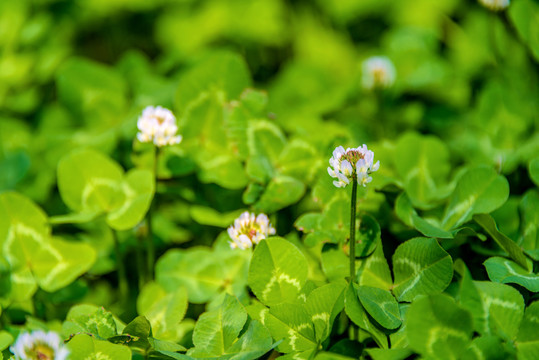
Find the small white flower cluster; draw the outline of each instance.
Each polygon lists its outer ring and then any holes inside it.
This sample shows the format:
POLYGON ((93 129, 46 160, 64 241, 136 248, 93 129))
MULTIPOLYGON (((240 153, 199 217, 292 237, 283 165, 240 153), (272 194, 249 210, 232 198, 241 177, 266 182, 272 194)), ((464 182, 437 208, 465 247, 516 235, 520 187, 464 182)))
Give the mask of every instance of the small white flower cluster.
POLYGON ((510 0, 479 0, 480 3, 485 7, 492 11, 501 11, 507 8, 510 4, 510 0))
POLYGON ((229 242, 231 248, 233 249, 238 248, 244 250, 251 247, 267 237, 276 233, 276 229, 271 226, 269 219, 266 214, 259 214, 257 217, 254 213, 244 212, 234 221, 234 225, 228 228, 228 233, 232 241, 229 242))
POLYGON ((46 332, 39 330, 30 333, 26 332, 22 333, 18 336, 17 341, 10 347, 10 351, 13 353, 16 360, 65 360, 69 354, 69 350, 64 346, 62 341, 58 334, 52 331, 46 332))
POLYGON ((142 114, 138 119, 137 126, 140 132, 137 135, 138 140, 142 142, 153 142, 156 146, 160 147, 168 145, 172 145, 180 143, 182 139, 182 135, 176 135, 178 128, 176 124, 176 119, 172 112, 169 110, 160 106, 155 107, 149 106, 144 109, 142 114))
POLYGON ((351 180, 357 179, 358 184, 365 186, 368 183, 372 181, 371 173, 377 171, 381 162, 377 161, 374 165, 374 154, 364 143, 362 147, 345 149, 341 146, 339 146, 333 151, 333 155, 329 162, 331 166, 327 168, 329 175, 337 180, 332 183, 337 187, 346 187, 351 180))
POLYGON ((394 84, 396 76, 396 71, 394 66, 390 59, 384 56, 375 56, 367 59, 363 62, 362 69, 362 86, 368 90, 389 88, 394 84))

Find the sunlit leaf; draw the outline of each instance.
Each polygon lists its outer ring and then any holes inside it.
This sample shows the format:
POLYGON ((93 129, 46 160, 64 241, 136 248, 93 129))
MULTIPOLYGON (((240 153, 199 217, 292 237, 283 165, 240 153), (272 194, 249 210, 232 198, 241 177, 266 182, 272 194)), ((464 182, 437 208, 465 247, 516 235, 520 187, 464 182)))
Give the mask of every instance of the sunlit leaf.
POLYGON ((357 286, 352 283, 347 288, 345 292, 345 311, 351 321, 361 328, 369 333, 379 346, 384 349, 388 349, 388 340, 386 334, 374 324, 371 321, 367 313, 361 304, 357 294, 357 286))
POLYGON ((394 163, 398 174, 403 180, 405 189, 413 205, 422 208, 428 208, 447 195, 447 190, 443 187, 450 169, 448 149, 442 141, 435 137, 431 136, 424 136, 414 133, 407 133, 397 140, 394 163))
POLYGON ((511 356, 504 351, 502 342, 500 338, 495 336, 482 336, 474 338, 466 351, 462 354, 462 359, 471 360, 489 359, 498 360, 502 360, 511 356))
POLYGON ((533 54, 536 60, 539 59, 539 39, 537 35, 539 31, 539 26, 537 23, 539 8, 538 4, 531 0, 521 0, 516 2, 509 7, 508 12, 509 17, 514 25, 519 35, 525 42, 528 46, 533 54))
POLYGON ((495 282, 504 283, 514 283, 522 286, 534 293, 539 292, 539 275, 526 270, 516 263, 510 260, 499 257, 491 257, 484 262, 487 271, 490 279, 495 282))
POLYGON ((278 237, 274 237, 262 241, 257 245, 249 268, 249 276, 248 281, 249 285, 259 300, 267 305, 273 305, 289 301, 294 301, 301 290, 307 278, 307 274, 308 266, 305 258, 298 248, 286 240, 278 237))
POLYGON ((282 175, 283 176, 278 176, 272 179, 258 201, 254 206, 254 210, 261 212, 272 213, 295 203, 301 199, 305 192, 306 188, 304 183, 294 178, 282 175))
POLYGON ((539 193, 535 190, 530 190, 523 195, 520 205, 520 208, 522 216, 522 236, 520 245, 528 255, 530 255, 535 261, 539 261, 539 193))
POLYGON ((360 286, 358 292, 359 298, 365 310, 382 326, 387 329, 396 329, 401 325, 402 321, 400 318, 399 308, 396 300, 389 291, 374 287, 364 286, 360 286))
POLYGON ((409 357, 413 352, 409 349, 386 349, 374 348, 370 348, 365 351, 375 360, 403 360, 409 357))
POLYGON ((358 284, 361 285, 377 287, 386 290, 390 290, 393 285, 390 269, 386 259, 380 241, 373 254, 366 258, 360 260, 358 268, 358 284))
POLYGON ((271 333, 273 339, 283 341, 277 346, 278 351, 285 353, 290 353, 300 351, 308 351, 316 348, 317 344, 315 337, 314 328, 311 321, 311 317, 304 307, 299 305, 285 303, 272 306, 269 310, 265 310, 262 314, 262 322, 271 333))
POLYGON ((517 333, 524 311, 524 304, 523 299, 519 292, 510 286, 502 284, 483 281, 472 281, 468 274, 461 285, 460 303, 473 314, 474 322, 474 329, 483 335, 496 335, 506 339, 514 339, 517 333))
POLYGON ((179 82, 175 97, 175 107, 181 114, 192 101, 197 99, 202 92, 216 88, 224 91, 228 99, 233 99, 238 98, 241 93, 246 87, 250 86, 251 81, 248 69, 243 59, 237 55, 233 53, 221 51, 213 53, 183 74, 179 82))
POLYGON ((438 226, 420 217, 413 207, 408 195, 405 191, 397 199, 395 203, 395 211, 398 217, 406 224, 414 228, 426 236, 438 238, 452 238, 454 233, 442 229, 438 226))
POLYGON ((518 332, 516 344, 517 350, 517 354, 519 359, 531 360, 535 358, 539 355, 539 335, 536 330, 539 325, 539 302, 535 301, 526 308, 523 319, 518 332))
POLYGON ((96 254, 92 247, 82 243, 69 242, 51 237, 47 217, 33 202, 23 196, 16 193, 2 193, 0 197, 0 236, 2 248, 2 254, 10 265, 14 272, 12 279, 13 289, 17 289, 18 294, 25 293, 30 295, 35 286, 30 278, 26 266, 31 271, 35 281, 43 289, 49 291, 55 291, 69 284, 91 267, 95 260, 96 254))
POLYGON ((187 292, 184 288, 180 288, 173 292, 166 293, 160 285, 154 282, 149 282, 142 290, 137 300, 137 311, 140 315, 144 315, 150 322, 152 327, 153 335, 159 339, 175 341, 179 340, 178 333, 178 326, 184 317, 188 306, 187 299, 187 292))
POLYGON ((474 168, 470 169, 461 176, 446 208, 443 220, 441 225, 443 229, 449 230, 458 226, 471 219, 474 214, 487 213, 497 209, 507 200, 509 193, 509 186, 507 181, 503 176, 496 173, 494 169, 484 166, 474 168))
POLYGON ((167 291, 172 292, 183 286, 187 289, 190 302, 197 303, 203 303, 208 301, 217 294, 224 281, 220 265, 214 262, 214 258, 211 251, 205 248, 192 248, 187 250, 178 250, 180 249, 169 250, 164 256, 160 258, 156 265, 156 281, 167 291))
POLYGON ((474 215, 474 219, 496 242, 502 249, 506 251, 513 260, 521 266, 526 269, 528 268, 527 262, 522 250, 518 247, 514 241, 510 239, 499 231, 494 221, 490 215, 484 214, 478 214, 474 215))
POLYGON ((238 300, 231 296, 226 296, 223 303, 219 308, 201 315, 195 327, 193 334, 193 342, 195 347, 190 353, 191 356, 198 357, 205 357, 222 355, 232 344, 239 334, 247 319, 247 313, 238 300))
POLYGON ((343 282, 335 282, 320 287, 312 291, 307 297, 305 307, 311 318, 311 321, 314 326, 315 336, 317 341, 324 341, 330 334, 335 317, 344 309, 344 291, 347 285, 343 282))
POLYGON ((132 356, 131 350, 126 346, 111 343, 107 341, 97 339, 86 334, 78 334, 69 341, 67 346, 70 352, 70 356, 76 359, 91 359, 95 358, 100 359, 131 360, 132 356))
POLYGON ((117 323, 112 314, 104 309, 91 305, 78 305, 71 308, 68 313, 62 329, 64 334, 69 335, 69 334, 86 333, 91 334, 100 340, 107 339, 118 334, 117 323))
POLYGON ((452 260, 448 253, 444 251, 435 239, 427 238, 414 238, 404 243, 398 247, 393 256, 393 270, 395 277, 395 281, 393 292, 399 301, 411 301, 420 295, 428 295, 442 292, 449 284, 452 278, 452 260))
POLYGON ((133 169, 127 173, 124 180, 121 185, 121 189, 123 196, 121 205, 108 213, 107 217, 107 221, 110 226, 117 230, 126 230, 134 227, 143 219, 150 206, 155 190, 154 175, 151 171, 142 169, 133 169))
POLYGON ((109 211, 117 207, 122 201, 122 195, 119 187, 123 177, 123 170, 118 164, 103 154, 97 151, 89 149, 79 149, 63 157, 59 163, 58 168, 58 185, 62 199, 72 210, 79 212, 88 212, 109 211))
POLYGON ((426 357, 441 359, 451 359, 458 358, 466 349, 470 343, 473 331, 472 326, 472 317, 470 313, 455 303, 453 299, 446 295, 438 294, 418 298, 412 304, 407 314, 407 335, 410 347, 422 355, 426 357))

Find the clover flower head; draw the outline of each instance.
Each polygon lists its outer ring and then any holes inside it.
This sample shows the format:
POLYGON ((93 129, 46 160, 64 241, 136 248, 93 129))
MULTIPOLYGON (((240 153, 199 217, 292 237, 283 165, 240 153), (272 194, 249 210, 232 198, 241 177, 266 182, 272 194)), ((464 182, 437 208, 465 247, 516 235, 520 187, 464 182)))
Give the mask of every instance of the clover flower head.
POLYGON ((28 332, 21 333, 14 344, 10 347, 10 351, 13 353, 16 360, 65 360, 69 354, 69 350, 64 345, 61 339, 57 333, 52 331, 46 332, 39 330, 30 333, 28 332))
POLYGON ((264 214, 259 214, 257 217, 254 213, 244 212, 234 221, 234 224, 228 228, 228 233, 232 241, 229 242, 231 248, 233 249, 238 248, 244 250, 253 246, 270 235, 274 235, 276 231, 269 222, 269 218, 264 214))
POLYGON ((485 7, 492 11, 501 11, 507 8, 510 4, 510 0, 479 0, 480 3, 485 7))
POLYGON ((151 106, 147 106, 143 111, 142 115, 138 118, 137 125, 139 131, 137 135, 138 140, 142 142, 153 142, 156 146, 160 147, 168 145, 172 145, 180 143, 182 139, 182 135, 177 135, 178 128, 176 124, 176 119, 172 112, 169 110, 160 106, 155 107, 151 106))
POLYGON ((333 156, 329 160, 330 165, 327 169, 330 176, 337 179, 332 183, 337 187, 345 187, 349 184, 351 180, 357 179, 357 183, 365 187, 372 180, 371 173, 377 171, 380 164, 378 160, 375 164, 374 161, 374 154, 364 143, 361 147, 355 148, 349 148, 345 150, 342 146, 338 146, 333 152, 333 156))
POLYGON ((389 88, 394 84, 396 76, 396 71, 394 66, 390 59, 384 56, 375 56, 367 59, 363 62, 362 69, 362 86, 368 90, 389 88))

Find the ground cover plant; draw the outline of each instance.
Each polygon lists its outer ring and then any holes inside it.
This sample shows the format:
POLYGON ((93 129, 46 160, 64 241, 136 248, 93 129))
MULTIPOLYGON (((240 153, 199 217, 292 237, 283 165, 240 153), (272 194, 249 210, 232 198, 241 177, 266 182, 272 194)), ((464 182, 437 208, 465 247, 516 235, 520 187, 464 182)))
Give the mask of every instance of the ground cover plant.
POLYGON ((243 359, 539 359, 539 87, 539 5, 534 0, 300 1, 271 0, 125 1, 20 0, 0 2, 0 359, 243 359))

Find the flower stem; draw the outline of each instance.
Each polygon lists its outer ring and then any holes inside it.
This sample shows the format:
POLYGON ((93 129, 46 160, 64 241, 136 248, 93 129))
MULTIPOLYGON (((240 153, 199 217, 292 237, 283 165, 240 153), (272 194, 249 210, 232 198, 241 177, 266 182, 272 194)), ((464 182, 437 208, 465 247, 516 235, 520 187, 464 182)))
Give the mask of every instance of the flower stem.
POLYGON ((116 264, 118 277, 118 283, 121 299, 120 303, 126 303, 128 298, 128 285, 126 276, 126 272, 123 260, 123 257, 121 253, 120 246, 116 230, 111 229, 114 242, 114 248, 116 260, 116 264))
POLYGON ((357 195, 357 180, 353 178, 352 183, 351 208, 350 229, 350 237, 349 241, 350 247, 349 245, 350 253, 349 257, 350 259, 350 281, 351 283, 355 282, 355 276, 356 272, 355 269, 355 248, 356 242, 355 238, 356 220, 355 222, 356 217, 357 195))
POLYGON ((156 147, 154 153, 154 159, 153 168, 155 183, 155 194, 147 214, 148 237, 147 242, 147 256, 146 260, 147 272, 146 271, 147 279, 145 280, 149 281, 153 280, 153 271, 155 255, 155 249, 153 233, 152 214, 153 209, 156 201, 158 176, 157 173, 158 165, 157 165, 159 154, 159 149, 160 148, 156 147))
POLYGON ((151 281, 153 278, 153 267, 155 255, 155 246, 153 240, 153 233, 152 218, 152 214, 153 203, 148 212, 147 217, 148 227, 147 250, 146 265, 147 269, 146 273, 147 281, 151 281))

